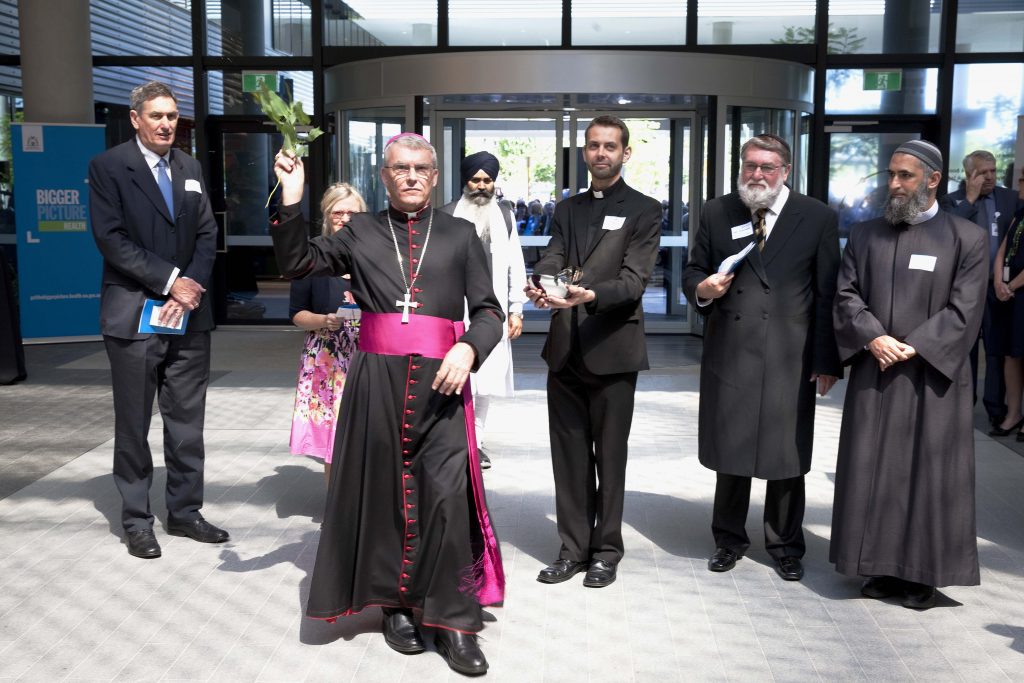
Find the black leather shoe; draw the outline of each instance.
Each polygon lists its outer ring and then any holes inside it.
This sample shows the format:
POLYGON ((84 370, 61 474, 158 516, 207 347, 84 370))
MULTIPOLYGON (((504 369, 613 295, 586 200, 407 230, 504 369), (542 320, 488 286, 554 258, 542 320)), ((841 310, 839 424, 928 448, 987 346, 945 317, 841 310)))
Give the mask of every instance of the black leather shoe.
POLYGON ((1024 416, 1017 423, 1005 429, 999 426, 999 424, 994 425, 992 429, 988 433, 989 436, 1000 437, 1006 436, 1021 428, 1024 423, 1024 416))
POLYGON ((936 592, 934 587, 922 584, 911 582, 905 582, 905 589, 902 604, 905 608, 921 610, 925 610, 934 607, 936 603, 936 592))
POLYGON ((133 556, 145 559, 151 559, 161 557, 161 548, 152 530, 148 529, 146 530, 126 532, 126 541, 129 554, 133 556))
POLYGON ((708 562, 708 569, 713 572, 725 572, 731 570, 735 565, 740 555, 731 549, 718 547, 708 562))
POLYGON ((489 457, 482 449, 478 449, 478 454, 480 465, 482 470, 491 468, 492 463, 489 457))
POLYGON ((776 559, 775 567, 776 571, 782 579, 789 581, 798 581, 802 579, 804 575, 804 570, 800 559, 796 557, 783 557, 776 559))
POLYGON ((382 631, 387 644, 395 651, 405 654, 419 654, 427 649, 413 621, 411 612, 407 610, 394 608, 382 608, 383 616, 383 622, 382 631))
POLYGON ((193 520, 185 522, 175 522, 169 520, 166 527, 169 534, 177 536, 185 536, 197 541, 208 543, 222 543, 229 540, 229 533, 211 524, 200 516, 193 520))
POLYGON ((537 579, 539 582, 551 584, 560 583, 587 569, 589 563, 585 562, 577 562, 565 559, 559 559, 539 572, 537 579))
POLYGON ((582 584, 587 587, 594 587, 598 588, 608 586, 616 580, 617 565, 601 560, 595 559, 590 564, 582 584))
POLYGON ((435 636, 435 644, 439 653, 447 662, 451 669, 462 674, 472 676, 485 674, 488 669, 488 664, 478 645, 476 635, 442 628, 437 628, 435 636))
POLYGON ((883 599, 904 593, 904 581, 895 577, 887 576, 869 577, 864 583, 861 588, 861 594, 867 597, 875 599, 883 599))

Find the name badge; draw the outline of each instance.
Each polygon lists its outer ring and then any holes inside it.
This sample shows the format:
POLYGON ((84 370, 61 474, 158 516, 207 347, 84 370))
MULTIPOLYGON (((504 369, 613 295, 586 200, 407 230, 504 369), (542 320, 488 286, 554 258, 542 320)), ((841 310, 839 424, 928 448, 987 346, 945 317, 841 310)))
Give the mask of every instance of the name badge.
POLYGON ((934 272, 937 257, 928 255, 916 254, 912 254, 910 258, 909 269, 923 270, 930 272, 934 272))
POLYGON ((741 225, 735 226, 731 228, 732 239, 734 240, 739 239, 753 235, 753 227, 751 221, 741 225))
POLYGON ((187 192, 196 192, 201 194, 202 192, 201 186, 198 180, 194 179, 185 179, 184 190, 187 192))
POLYGON ((604 230, 618 230, 622 228, 626 219, 624 216, 605 216, 602 228, 604 230))

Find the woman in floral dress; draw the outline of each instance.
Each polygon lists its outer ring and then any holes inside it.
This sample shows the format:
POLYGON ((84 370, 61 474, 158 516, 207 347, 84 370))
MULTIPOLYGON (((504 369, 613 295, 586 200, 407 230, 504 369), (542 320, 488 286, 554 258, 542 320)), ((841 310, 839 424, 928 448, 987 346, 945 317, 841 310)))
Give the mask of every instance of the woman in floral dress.
MULTIPOLYGON (((290 438, 290 452, 296 455, 310 455, 324 460, 326 480, 330 482, 330 469, 337 416, 351 355, 356 348, 358 339, 358 309, 343 307, 355 305, 347 279, 331 276, 321 276, 291 281, 289 313, 294 324, 307 332, 300 363, 290 438)), ((353 186, 338 182, 327 189, 321 202, 323 221, 322 234, 328 235, 344 228, 353 213, 366 211, 366 203, 353 186)))

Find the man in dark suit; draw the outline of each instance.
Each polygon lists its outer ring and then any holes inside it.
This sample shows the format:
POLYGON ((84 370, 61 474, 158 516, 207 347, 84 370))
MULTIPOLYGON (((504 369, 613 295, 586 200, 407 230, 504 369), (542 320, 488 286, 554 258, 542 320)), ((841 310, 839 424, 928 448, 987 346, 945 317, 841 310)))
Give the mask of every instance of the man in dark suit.
MULTIPOLYGON (((995 156, 986 150, 976 150, 967 155, 963 161, 965 180, 961 188, 945 196, 939 203, 942 209, 972 221, 985 229, 989 237, 989 256, 990 270, 994 267, 993 260, 1020 203, 1016 192, 996 185, 997 169, 995 156)), ((1004 436, 1013 432, 1020 426, 1020 416, 1007 415, 1006 394, 1002 356, 986 354, 986 373, 983 397, 983 402, 993 428, 989 435, 1004 436)), ((998 301, 990 280, 981 333, 987 351, 992 348, 997 335, 1001 334, 1001 325, 1012 323, 1012 316, 1009 310, 1013 305, 998 301)), ((976 342, 970 353, 973 380, 976 388, 979 350, 976 342)))
POLYGON ((816 391, 825 396, 841 374, 831 315, 840 258, 836 214, 822 203, 792 191, 785 185, 791 162, 789 147, 781 138, 766 134, 749 139, 742 147, 738 191, 708 201, 701 212, 700 223, 683 278, 684 293, 707 318, 700 381, 699 462, 718 473, 712 523, 716 549, 708 564, 711 572, 729 571, 750 545, 745 529, 752 476, 768 480, 764 516, 765 549, 776 560, 776 570, 784 580, 801 580, 805 545, 802 528, 805 501, 803 476, 810 469, 816 391), (734 273, 719 272, 721 262, 753 242, 753 247, 734 273))
POLYGON ((160 557, 161 551, 152 529, 153 519, 148 498, 154 466, 147 438, 154 395, 158 394, 164 429, 164 456, 167 472, 166 499, 168 532, 215 544, 228 540, 228 533, 205 521, 199 512, 203 501, 203 430, 206 392, 209 376, 210 332, 213 326, 212 303, 204 296, 215 259, 216 227, 197 160, 173 148, 178 117, 177 100, 168 86, 153 81, 132 90, 130 118, 138 136, 95 157, 89 167, 90 211, 93 234, 104 261, 101 295, 101 329, 111 366, 115 415, 114 479, 123 500, 122 517, 129 554, 144 558, 160 557), (147 298, 161 303, 155 323, 172 334, 141 333, 140 321, 147 298))
POLYGON ((558 530, 562 544, 557 560, 538 574, 539 582, 559 583, 586 569, 584 586, 603 587, 613 582, 624 549, 621 532, 628 436, 630 431, 638 371, 648 369, 643 316, 642 297, 657 256, 661 218, 660 202, 628 187, 621 177, 623 164, 629 160, 628 129, 618 117, 599 116, 590 123, 585 134, 584 158, 593 180, 589 190, 558 203, 554 211, 549 244, 534 268, 534 274, 553 275, 566 268, 582 268, 580 286, 569 286, 563 298, 537 287, 527 287, 527 294, 538 308, 554 308, 543 356, 548 364, 548 407, 558 530))

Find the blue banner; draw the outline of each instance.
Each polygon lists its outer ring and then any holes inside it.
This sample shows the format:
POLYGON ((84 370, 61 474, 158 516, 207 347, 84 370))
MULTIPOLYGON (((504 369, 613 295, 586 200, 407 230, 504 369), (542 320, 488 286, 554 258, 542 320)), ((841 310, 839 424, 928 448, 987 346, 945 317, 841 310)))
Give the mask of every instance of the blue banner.
POLYGON ((12 150, 20 303, 21 329, 24 339, 99 335, 99 307, 102 261, 91 234, 88 206, 89 195, 87 179, 89 159, 105 150, 105 137, 103 125, 12 124, 12 150))

